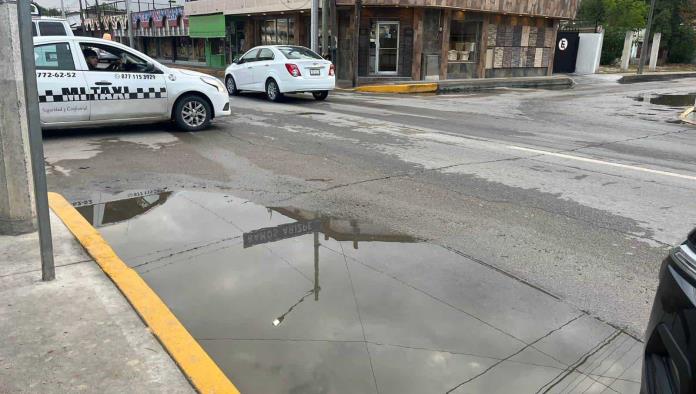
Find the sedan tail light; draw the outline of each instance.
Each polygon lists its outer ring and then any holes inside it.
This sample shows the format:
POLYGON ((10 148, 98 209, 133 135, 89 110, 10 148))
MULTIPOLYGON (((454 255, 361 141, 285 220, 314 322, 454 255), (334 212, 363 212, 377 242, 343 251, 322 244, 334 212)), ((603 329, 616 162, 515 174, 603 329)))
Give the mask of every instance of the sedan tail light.
POLYGON ((301 76, 301 73, 297 65, 288 63, 286 63, 285 66, 287 70, 293 77, 297 77, 301 76))
POLYGON ((328 75, 330 76, 334 76, 335 74, 335 68, 334 64, 331 64, 330 66, 328 75))

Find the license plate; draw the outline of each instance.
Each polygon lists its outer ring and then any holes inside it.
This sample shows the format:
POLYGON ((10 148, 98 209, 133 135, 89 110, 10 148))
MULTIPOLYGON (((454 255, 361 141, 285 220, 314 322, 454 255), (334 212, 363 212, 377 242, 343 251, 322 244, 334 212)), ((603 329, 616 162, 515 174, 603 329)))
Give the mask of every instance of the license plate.
POLYGON ((320 69, 310 69, 310 76, 319 76, 320 74, 320 69))

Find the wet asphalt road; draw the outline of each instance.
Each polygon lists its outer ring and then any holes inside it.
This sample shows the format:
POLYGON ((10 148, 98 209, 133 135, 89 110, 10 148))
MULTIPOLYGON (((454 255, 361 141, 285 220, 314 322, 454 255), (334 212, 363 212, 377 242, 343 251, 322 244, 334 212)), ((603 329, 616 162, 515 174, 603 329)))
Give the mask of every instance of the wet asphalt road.
MULTIPOLYGON (((670 246, 679 243, 696 224, 694 192, 696 188, 696 129, 673 122, 682 108, 672 102, 665 106, 651 103, 652 95, 693 93, 693 80, 621 85, 606 77, 579 78, 577 88, 564 91, 515 91, 439 96, 375 96, 336 92, 324 103, 297 96, 277 105, 252 95, 231 98, 233 117, 217 120, 211 130, 185 134, 165 125, 45 133, 49 188, 87 205, 134 191, 168 190, 177 193, 212 192, 271 207, 297 207, 324 215, 370 223, 423 240, 450 254, 406 264, 421 275, 419 288, 473 314, 515 338, 528 346, 582 318, 607 323, 612 330, 582 329, 580 337, 592 339, 586 348, 564 361, 554 348, 544 353, 570 371, 576 360, 612 335, 624 335, 625 354, 638 351, 657 283, 658 266, 670 246), (442 265, 452 255, 498 276, 494 281, 456 271, 442 265), (486 291, 456 295, 458 286, 488 285, 486 291), (558 314, 543 306, 549 301, 571 308, 558 314), (552 319, 527 328, 527 323, 547 313, 552 319), (540 293, 546 302, 534 301, 540 293)), ((597 383, 607 377, 600 374, 586 381, 606 389, 617 382, 636 388, 635 354, 611 382, 597 383), (620 378, 632 366, 630 378, 620 378)), ((490 358, 503 361, 517 350, 504 348, 490 358)), ((448 342, 407 346, 446 349, 448 342)), ((368 348, 382 342, 362 338, 368 348)), ((457 386, 459 376, 452 376, 451 388, 457 386)), ((128 254, 127 242, 119 251, 128 254)), ((398 353, 383 356, 400 359, 398 353)), ((177 212, 193 209, 184 205, 177 212)), ((176 241, 165 246, 176 249, 176 241)))

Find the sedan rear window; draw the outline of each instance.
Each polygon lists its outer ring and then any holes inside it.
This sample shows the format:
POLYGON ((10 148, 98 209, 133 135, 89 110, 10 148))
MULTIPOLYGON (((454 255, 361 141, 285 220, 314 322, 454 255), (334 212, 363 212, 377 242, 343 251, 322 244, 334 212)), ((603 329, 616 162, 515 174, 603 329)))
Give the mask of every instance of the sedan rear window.
POLYGON ((288 59, 294 60, 311 59, 322 59, 319 55, 307 48, 294 46, 283 46, 276 48, 288 59))
POLYGON ((66 31, 63 24, 59 22, 39 22, 39 26, 40 32, 42 36, 63 36, 68 35, 66 31))

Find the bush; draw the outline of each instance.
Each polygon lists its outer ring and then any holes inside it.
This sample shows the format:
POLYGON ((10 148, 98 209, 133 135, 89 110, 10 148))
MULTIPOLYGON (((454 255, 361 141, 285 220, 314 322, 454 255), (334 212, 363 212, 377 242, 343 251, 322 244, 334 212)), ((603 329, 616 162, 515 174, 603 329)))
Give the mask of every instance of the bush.
POLYGON ((617 59, 620 59, 622 54, 625 36, 625 31, 609 28, 605 31, 604 36, 602 50, 600 61, 601 65, 612 65, 616 63, 617 59))
POLYGON ((696 34, 692 28, 688 26, 679 26, 677 30, 673 32, 668 43, 668 63, 689 63, 693 60, 696 49, 696 34))

